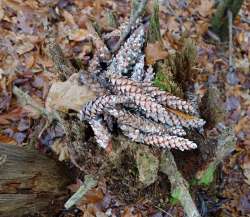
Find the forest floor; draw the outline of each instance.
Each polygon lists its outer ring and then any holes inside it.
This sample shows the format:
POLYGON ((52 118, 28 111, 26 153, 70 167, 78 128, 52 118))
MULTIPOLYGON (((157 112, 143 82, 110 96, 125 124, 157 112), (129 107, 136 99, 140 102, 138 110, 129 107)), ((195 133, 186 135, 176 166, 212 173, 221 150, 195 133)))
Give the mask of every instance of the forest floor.
MULTIPOLYGON (((52 61, 45 52, 46 42, 49 36, 49 32, 57 32, 56 39, 68 59, 77 67, 86 67, 93 56, 94 48, 91 33, 85 24, 86 14, 92 20, 100 33, 104 34, 112 31, 129 16, 131 7, 130 1, 102 0, 62 0, 58 1, 48 0, 2 0, 0 4, 0 136, 0 142, 8 144, 23 146, 32 144, 44 154, 52 155, 72 168, 66 149, 59 141, 64 136, 62 130, 52 126, 46 129, 37 139, 33 135, 38 135, 47 120, 40 117, 32 110, 19 104, 12 91, 14 84, 26 92, 41 106, 47 106, 49 93, 51 85, 58 80, 57 76, 54 72, 52 61), (111 15, 116 17, 115 23, 110 22, 111 15)), ((250 3, 246 1, 235 20, 233 24, 233 52, 230 53, 228 43, 217 41, 218 37, 209 31, 211 17, 214 11, 214 4, 212 0, 203 0, 185 1, 170 0, 160 1, 160 28, 164 46, 146 46, 145 51, 147 63, 154 64, 181 49, 181 41, 187 38, 193 41, 197 50, 197 57, 195 66, 193 70, 196 74, 192 81, 194 85, 196 94, 201 98, 206 95, 209 86, 215 85, 223 89, 223 101, 221 105, 227 113, 223 123, 226 126, 232 126, 237 138, 237 145, 234 152, 227 158, 217 170, 215 180, 208 186, 191 186, 192 195, 202 216, 230 216, 237 217, 250 216, 250 94, 250 3), (233 71, 229 66, 229 58, 231 54, 233 62, 233 71)), ((115 216, 130 217, 151 216, 155 217, 184 216, 182 208, 179 204, 169 200, 170 185, 166 176, 162 174, 155 183, 146 188, 138 188, 137 169, 130 156, 125 155, 120 168, 111 171, 112 177, 101 181, 96 189, 90 192, 87 197, 78 204, 76 209, 67 211, 62 207, 58 207, 59 212, 52 215, 61 217, 80 216, 88 217, 95 216, 115 216)), ((199 151, 173 151, 180 171, 191 184, 197 170, 202 166, 200 160, 199 151)), ((103 156, 103 151, 96 147, 95 142, 90 139, 91 148, 87 152, 89 162, 85 162, 85 172, 88 168, 90 173, 100 166, 103 156)), ((69 186, 69 197, 80 185, 84 174, 75 169, 75 182, 69 186)), ((153 1, 148 2, 145 18, 152 13, 153 1)), ((105 41, 110 48, 117 42, 117 38, 112 37, 105 41)), ((69 97, 63 99, 63 106, 69 106, 73 102, 69 97)), ((207 124, 206 134, 213 135, 215 129, 207 124)), ((53 104, 62 104, 61 99, 52 98, 53 104)), ((203 156, 203 160, 209 160, 209 156, 203 156)), ((48 216, 39 212, 36 216, 48 216)))

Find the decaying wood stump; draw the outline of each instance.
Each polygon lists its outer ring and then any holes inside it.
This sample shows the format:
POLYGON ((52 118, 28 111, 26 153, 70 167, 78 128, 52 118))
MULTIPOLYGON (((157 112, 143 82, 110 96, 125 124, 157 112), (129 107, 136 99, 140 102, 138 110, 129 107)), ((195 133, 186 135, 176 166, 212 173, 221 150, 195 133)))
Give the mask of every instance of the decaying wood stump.
POLYGON ((63 199, 67 191, 66 187, 70 182, 70 175, 67 169, 60 163, 43 155, 36 150, 29 150, 13 145, 0 144, 0 152, 1 156, 5 156, 5 161, 0 163, 0 217, 12 217, 21 216, 25 214, 32 214, 41 211, 46 210, 54 199, 59 197, 63 199))

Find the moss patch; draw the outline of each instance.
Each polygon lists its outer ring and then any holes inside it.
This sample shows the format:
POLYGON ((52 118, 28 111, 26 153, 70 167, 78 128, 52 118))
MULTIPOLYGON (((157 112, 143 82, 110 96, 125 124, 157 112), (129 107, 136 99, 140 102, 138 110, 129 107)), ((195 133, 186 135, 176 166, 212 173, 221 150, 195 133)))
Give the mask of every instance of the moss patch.
POLYGON ((172 191, 170 200, 171 204, 175 205, 176 204, 179 202, 181 194, 181 189, 177 187, 178 188, 176 188, 172 191))
POLYGON ((202 177, 198 180, 198 184, 202 185, 206 185, 206 186, 210 185, 213 181, 214 179, 214 175, 216 168, 214 165, 210 165, 204 173, 202 177))

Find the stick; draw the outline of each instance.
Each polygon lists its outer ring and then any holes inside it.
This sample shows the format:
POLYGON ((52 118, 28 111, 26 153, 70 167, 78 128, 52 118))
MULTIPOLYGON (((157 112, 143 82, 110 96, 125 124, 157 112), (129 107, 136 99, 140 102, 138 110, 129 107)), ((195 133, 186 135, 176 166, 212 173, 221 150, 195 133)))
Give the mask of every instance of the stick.
POLYGON ((56 111, 49 111, 45 108, 40 105, 31 98, 28 94, 24 92, 20 89, 18 87, 14 86, 13 88, 13 92, 15 96, 19 99, 20 103, 25 106, 25 105, 29 105, 30 106, 35 110, 41 115, 45 117, 51 122, 55 120, 61 122, 61 119, 59 115, 56 111))
POLYGON ((131 14, 128 25, 127 26, 124 31, 123 31, 119 40, 115 46, 112 51, 113 53, 117 51, 125 40, 131 31, 132 27, 135 23, 136 21, 142 13, 143 12, 145 7, 147 3, 147 0, 141 0, 141 1, 136 9, 132 9, 131 14))
POLYGON ((67 210, 68 209, 75 205, 86 193, 97 185, 97 182, 92 175, 85 175, 85 180, 84 182, 79 188, 67 201, 64 206, 67 210))
POLYGON ((47 44, 48 50, 48 54, 52 60, 55 66, 55 68, 59 76, 60 80, 65 80, 70 77, 73 73, 77 73, 77 71, 72 65, 69 60, 64 57, 61 47, 57 44, 54 38, 49 38, 47 44))
POLYGON ((167 175, 170 181, 171 185, 171 193, 174 194, 178 194, 178 199, 184 209, 184 211, 188 217, 201 217, 201 216, 198 211, 194 202, 193 201, 188 189, 188 185, 186 181, 178 170, 177 166, 175 162, 174 157, 170 151, 164 151, 161 156, 161 160, 160 171, 167 175))
POLYGON ((233 42, 232 35, 233 17, 232 13, 229 9, 227 12, 228 17, 229 29, 229 68, 232 68, 233 66, 233 62, 232 58, 233 54, 233 42))

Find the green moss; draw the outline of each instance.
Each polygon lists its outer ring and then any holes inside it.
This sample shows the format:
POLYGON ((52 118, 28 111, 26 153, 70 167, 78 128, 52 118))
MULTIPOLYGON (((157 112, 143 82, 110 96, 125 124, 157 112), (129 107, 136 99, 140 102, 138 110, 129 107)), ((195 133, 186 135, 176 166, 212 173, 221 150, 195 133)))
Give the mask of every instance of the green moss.
POLYGON ((202 176, 198 181, 198 184, 202 185, 206 185, 206 186, 210 185, 213 181, 214 179, 214 175, 216 168, 212 163, 207 169, 202 176))
POLYGON ((159 7, 158 0, 155 0, 154 2, 153 9, 153 13, 150 18, 150 21, 148 33, 148 41, 152 43, 156 42, 157 41, 162 41, 160 30, 159 13, 159 7))
POLYGON ((156 73, 156 76, 153 82, 155 86, 159 87, 162 90, 170 91, 171 89, 169 85, 168 84, 167 78, 166 77, 163 72, 160 71, 156 73))
POLYGON ((183 96, 181 89, 175 80, 175 79, 167 63, 167 61, 163 62, 159 62, 156 67, 156 75, 154 81, 153 80, 154 85, 158 87, 162 90, 170 92, 178 96, 183 96))
POLYGON ((177 187, 177 188, 174 189, 171 193, 170 203, 174 205, 178 203, 180 201, 181 193, 181 189, 177 187))

